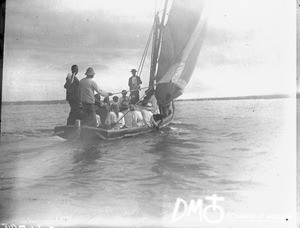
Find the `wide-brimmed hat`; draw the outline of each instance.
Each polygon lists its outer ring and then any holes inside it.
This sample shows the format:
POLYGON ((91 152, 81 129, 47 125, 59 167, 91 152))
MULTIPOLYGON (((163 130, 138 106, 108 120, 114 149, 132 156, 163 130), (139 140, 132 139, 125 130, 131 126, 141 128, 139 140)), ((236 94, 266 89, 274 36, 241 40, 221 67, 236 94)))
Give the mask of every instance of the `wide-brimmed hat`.
POLYGON ((95 74, 95 73, 93 69, 94 68, 89 67, 86 72, 85 75, 90 76, 96 75, 95 74))
POLYGON ((131 72, 137 72, 137 70, 136 69, 132 69, 131 72))

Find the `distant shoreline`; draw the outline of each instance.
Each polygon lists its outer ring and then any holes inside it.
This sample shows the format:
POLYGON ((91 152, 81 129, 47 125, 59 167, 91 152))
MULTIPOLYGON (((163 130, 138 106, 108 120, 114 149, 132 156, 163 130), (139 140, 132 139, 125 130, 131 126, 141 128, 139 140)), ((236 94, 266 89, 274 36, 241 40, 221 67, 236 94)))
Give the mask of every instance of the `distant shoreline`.
MULTIPOLYGON (((252 96, 245 96, 229 97, 225 97, 207 98, 201 98, 183 99, 179 99, 175 101, 200 101, 217 100, 243 100, 260 99, 277 99, 292 98, 292 96, 288 95, 256 95, 252 96)), ((300 97, 300 96, 296 96, 299 97, 300 97)))
MULTIPOLYGON (((188 101, 200 101, 219 100, 241 100, 260 99, 276 99, 291 98, 291 96, 287 95, 257 95, 255 96, 246 96, 230 97, 226 97, 206 98, 202 98, 182 99, 178 99, 174 100, 177 102, 188 101)), ((35 105, 54 104, 65 104, 68 102, 65 100, 47 100, 45 101, 4 101, 3 100, 2 105, 35 105)), ((297 95, 298 99, 300 96, 298 95, 297 95)))
POLYGON ((36 105, 53 104, 65 104, 68 102, 65 100, 48 100, 46 101, 13 101, 7 102, 3 101, 2 104, 3 105, 36 105))

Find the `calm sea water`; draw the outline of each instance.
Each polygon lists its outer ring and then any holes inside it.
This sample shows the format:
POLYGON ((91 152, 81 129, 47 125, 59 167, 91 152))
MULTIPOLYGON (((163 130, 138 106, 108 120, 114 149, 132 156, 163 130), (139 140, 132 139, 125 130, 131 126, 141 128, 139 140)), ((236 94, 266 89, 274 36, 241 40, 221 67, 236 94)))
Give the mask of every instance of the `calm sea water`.
POLYGON ((69 109, 68 104, 54 105, 8 105, 2 107, 2 136, 0 150, 0 222, 7 224, 15 224, 65 226, 125 226, 129 227, 152 226, 176 227, 180 226, 209 227, 295 227, 296 205, 296 172, 295 99, 272 99, 266 100, 188 101, 176 102, 176 114, 172 124, 158 132, 121 139, 92 144, 66 141, 53 135, 53 126, 65 124, 69 109), (188 206, 192 200, 204 203, 187 217, 188 206), (205 198, 214 194, 225 199, 217 202, 217 209, 212 209, 210 200, 205 198), (180 208, 176 210, 176 201, 181 199, 180 208))

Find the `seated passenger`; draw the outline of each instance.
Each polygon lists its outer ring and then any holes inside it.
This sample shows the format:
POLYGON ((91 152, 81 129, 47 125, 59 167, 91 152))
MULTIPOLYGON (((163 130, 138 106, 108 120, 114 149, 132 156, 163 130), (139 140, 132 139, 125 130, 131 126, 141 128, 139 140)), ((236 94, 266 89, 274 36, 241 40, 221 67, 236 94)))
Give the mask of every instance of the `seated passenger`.
POLYGON ((145 125, 144 124, 143 117, 141 112, 138 108, 137 109, 135 105, 130 105, 130 109, 134 115, 135 116, 135 120, 137 124, 138 127, 141 126, 145 125))
POLYGON ((159 114, 159 109, 155 95, 152 95, 149 100, 149 103, 151 103, 153 107, 153 114, 159 114))
POLYGON ((99 115, 99 108, 100 108, 102 104, 100 94, 95 94, 94 99, 95 97, 95 101, 94 106, 96 114, 99 115))
MULTIPOLYGON (((106 98, 104 98, 103 102, 101 101, 100 94, 96 94, 95 97, 95 104, 94 104, 96 116, 97 114, 100 118, 100 123, 98 126, 98 119, 97 122, 97 127, 99 127, 101 125, 105 126, 105 122, 108 112, 107 106, 105 102, 105 100, 106 102, 108 97, 106 98)), ((96 117, 97 119, 97 116, 96 117)))
POLYGON ((130 97, 129 96, 125 96, 127 95, 127 91, 126 90, 122 90, 122 95, 119 99, 119 107, 120 107, 122 102, 125 101, 127 101, 129 104, 130 100, 130 97))
POLYGON ((99 127, 101 125, 101 121, 100 116, 96 114, 96 120, 97 124, 96 127, 99 127))
POLYGON ((103 100, 103 105, 105 105, 109 110, 110 104, 110 102, 109 97, 105 97, 103 100))
POLYGON ((114 104, 118 106, 119 106, 119 101, 118 103, 119 98, 117 96, 113 96, 113 104, 114 104))
POLYGON ((124 111, 128 111, 129 107, 129 102, 125 101, 124 101, 120 104, 119 108, 120 106, 120 110, 124 115, 124 111))
POLYGON ((153 118, 153 107, 151 103, 147 103, 147 105, 146 105, 144 110, 142 110, 142 114, 144 123, 148 126, 151 127, 157 127, 157 125, 153 118))
POLYGON ((119 110, 118 106, 114 104, 112 104, 110 108, 110 112, 109 112, 105 121, 106 126, 110 129, 116 130, 121 128, 125 125, 125 121, 123 117, 123 115, 119 110))
POLYGON ((100 107, 102 105, 101 98, 100 94, 95 94, 94 98, 95 96, 95 104, 94 105, 98 107, 100 107))
POLYGON ((142 102, 143 107, 144 106, 148 103, 151 103, 153 107, 153 110, 152 111, 154 115, 157 114, 159 114, 159 109, 156 98, 154 92, 155 94, 155 90, 152 88, 150 88, 146 90, 145 93, 146 94, 142 102))
POLYGON ((123 127, 127 128, 138 127, 137 120, 135 115, 134 112, 129 109, 129 105, 128 102, 124 101, 126 102, 122 102, 121 106, 122 108, 122 112, 124 116, 125 122, 125 126, 123 127))
POLYGON ((138 100, 136 95, 135 94, 131 94, 130 97, 130 102, 128 103, 133 104, 135 105, 139 100, 138 100))

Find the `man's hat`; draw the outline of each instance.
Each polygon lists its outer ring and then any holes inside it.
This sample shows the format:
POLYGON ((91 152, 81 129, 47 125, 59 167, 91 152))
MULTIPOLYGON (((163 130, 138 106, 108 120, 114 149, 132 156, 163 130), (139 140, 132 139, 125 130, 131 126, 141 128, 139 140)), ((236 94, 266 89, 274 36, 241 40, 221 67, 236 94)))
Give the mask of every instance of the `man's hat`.
POLYGON ((93 69, 94 68, 89 67, 86 72, 85 75, 90 76, 96 75, 95 74, 95 73, 93 69))
POLYGON ((137 70, 136 69, 132 69, 131 72, 137 72, 137 70))

